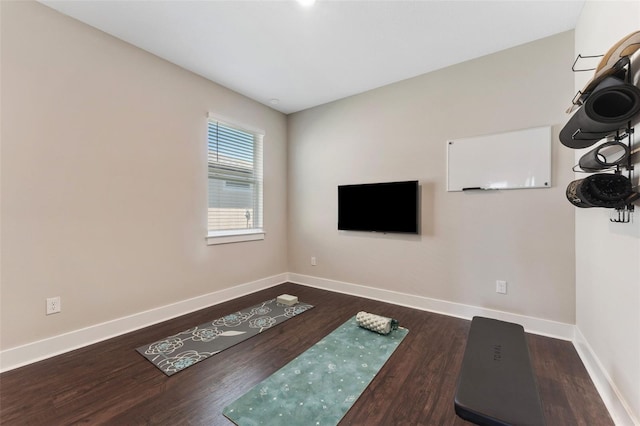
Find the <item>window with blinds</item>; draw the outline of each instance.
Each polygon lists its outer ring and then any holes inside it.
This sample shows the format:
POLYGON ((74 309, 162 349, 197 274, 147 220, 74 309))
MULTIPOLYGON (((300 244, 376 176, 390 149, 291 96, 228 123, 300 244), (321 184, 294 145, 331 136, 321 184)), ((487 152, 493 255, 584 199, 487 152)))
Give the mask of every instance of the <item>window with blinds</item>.
POLYGON ((210 118, 208 122, 208 237, 223 237, 250 234, 263 234, 263 221, 262 144, 263 134, 242 129, 210 118))

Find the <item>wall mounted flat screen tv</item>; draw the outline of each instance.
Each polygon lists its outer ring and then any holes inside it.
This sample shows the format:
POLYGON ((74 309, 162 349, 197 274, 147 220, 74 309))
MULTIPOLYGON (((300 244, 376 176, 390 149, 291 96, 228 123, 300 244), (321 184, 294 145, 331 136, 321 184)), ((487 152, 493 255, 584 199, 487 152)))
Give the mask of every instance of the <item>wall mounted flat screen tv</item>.
POLYGON ((367 231, 389 233, 408 233, 417 234, 419 230, 419 188, 418 181, 405 181, 401 182, 391 182, 338 186, 338 230, 367 231))

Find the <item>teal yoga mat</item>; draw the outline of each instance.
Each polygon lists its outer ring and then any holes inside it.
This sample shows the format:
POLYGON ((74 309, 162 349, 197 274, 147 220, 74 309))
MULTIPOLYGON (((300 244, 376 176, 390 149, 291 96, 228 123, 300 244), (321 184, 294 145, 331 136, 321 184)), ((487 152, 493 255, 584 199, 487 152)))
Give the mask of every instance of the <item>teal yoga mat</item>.
POLYGON ((408 333, 407 329, 401 327, 387 335, 381 335, 359 327, 354 316, 316 344, 259 384, 223 410, 223 414, 237 425, 244 426, 269 425, 314 425, 319 426, 336 425, 370 383, 408 333))

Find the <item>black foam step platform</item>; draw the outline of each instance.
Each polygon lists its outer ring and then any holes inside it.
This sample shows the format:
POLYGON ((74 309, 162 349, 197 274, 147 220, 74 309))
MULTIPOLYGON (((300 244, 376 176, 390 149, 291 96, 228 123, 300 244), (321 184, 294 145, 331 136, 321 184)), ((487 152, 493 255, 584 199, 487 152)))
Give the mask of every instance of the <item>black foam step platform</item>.
POLYGON ((532 368, 526 339, 523 327, 517 324, 481 317, 474 317, 471 324, 454 402, 455 411, 458 416, 477 425, 499 426, 512 425, 545 425, 543 412, 534 374, 532 368))

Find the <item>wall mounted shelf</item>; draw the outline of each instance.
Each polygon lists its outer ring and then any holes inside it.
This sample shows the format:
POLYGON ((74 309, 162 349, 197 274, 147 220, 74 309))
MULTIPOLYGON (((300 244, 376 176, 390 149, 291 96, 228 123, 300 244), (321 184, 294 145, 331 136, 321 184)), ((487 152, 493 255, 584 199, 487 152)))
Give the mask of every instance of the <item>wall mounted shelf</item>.
POLYGON ((583 89, 577 92, 568 111, 574 113, 560 132, 560 142, 569 148, 580 149, 594 147, 584 154, 573 168, 574 172, 591 174, 583 179, 574 180, 567 188, 567 199, 577 207, 585 208, 596 207, 612 209, 610 221, 616 223, 628 223, 632 221, 636 201, 640 199, 638 188, 633 188, 634 176, 633 153, 634 147, 634 123, 640 115, 640 88, 635 85, 632 71, 635 67, 633 56, 640 48, 640 31, 629 35, 618 42, 604 55, 590 56, 578 55, 572 66, 573 72, 595 71, 594 76, 583 89), (580 60, 602 58, 595 68, 577 66, 580 60))

